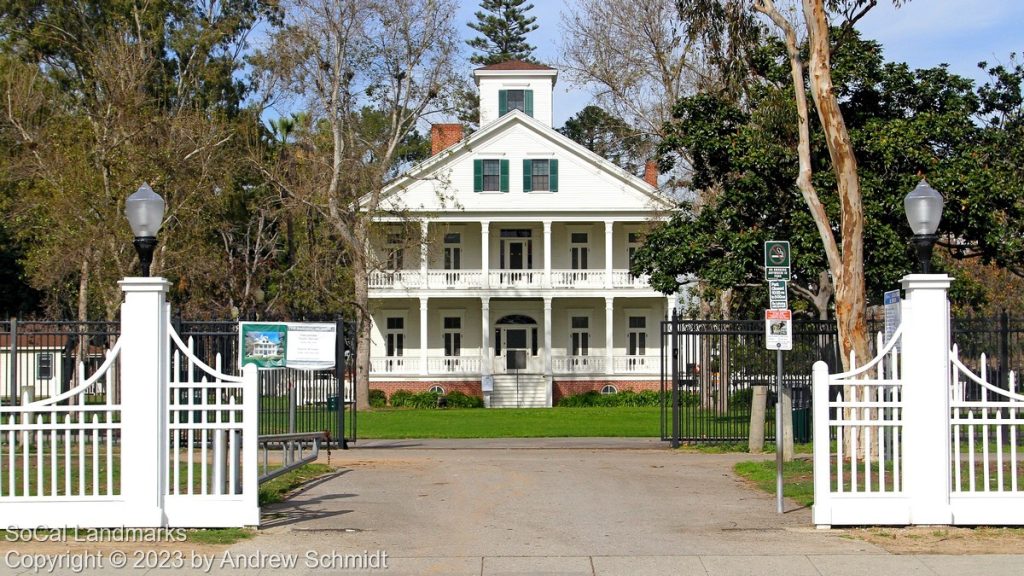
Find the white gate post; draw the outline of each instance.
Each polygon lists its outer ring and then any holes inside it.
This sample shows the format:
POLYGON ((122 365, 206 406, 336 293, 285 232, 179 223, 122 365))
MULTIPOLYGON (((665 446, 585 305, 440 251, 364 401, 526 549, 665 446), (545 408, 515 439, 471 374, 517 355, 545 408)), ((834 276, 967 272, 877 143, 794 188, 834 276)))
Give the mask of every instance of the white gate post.
POLYGON ((168 458, 168 427, 166 409, 169 369, 168 305, 165 298, 170 283, 163 278, 131 277, 119 282, 125 297, 121 309, 121 427, 121 492, 133 517, 123 525, 139 527, 158 527, 166 524, 163 507, 166 490, 165 482, 168 458))
POLYGON ((952 516, 949 498, 950 486, 949 380, 950 376, 950 311, 946 293, 953 279, 944 274, 910 274, 901 280, 906 297, 902 304, 902 377, 904 480, 904 492, 910 500, 910 524, 951 524, 952 516))

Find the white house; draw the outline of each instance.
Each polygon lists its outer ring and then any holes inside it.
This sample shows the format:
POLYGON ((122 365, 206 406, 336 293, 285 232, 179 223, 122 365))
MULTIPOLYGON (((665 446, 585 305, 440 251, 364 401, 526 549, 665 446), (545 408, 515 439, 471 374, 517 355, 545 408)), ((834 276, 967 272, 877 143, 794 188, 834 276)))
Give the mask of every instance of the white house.
POLYGON ((552 94, 558 71, 550 67, 514 61, 479 68, 473 73, 480 92, 480 130, 463 139, 459 125, 435 125, 432 130, 433 156, 383 190, 382 212, 401 216, 380 218, 382 232, 374 246, 378 269, 370 273, 369 297, 372 318, 371 389, 423 391, 434 387, 484 396, 492 407, 550 406, 564 396, 590 390, 654 389, 659 385, 659 324, 675 301, 650 288, 645 278, 631 278, 628 264, 646 229, 673 205, 656 190, 656 173, 650 164, 644 179, 633 176, 552 129, 552 94))

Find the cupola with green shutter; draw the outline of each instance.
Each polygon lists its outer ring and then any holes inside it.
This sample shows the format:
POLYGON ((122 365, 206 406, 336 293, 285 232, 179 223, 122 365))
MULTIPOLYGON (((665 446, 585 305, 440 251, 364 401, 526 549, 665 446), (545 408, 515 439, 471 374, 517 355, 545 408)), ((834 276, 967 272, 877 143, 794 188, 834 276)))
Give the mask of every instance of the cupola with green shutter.
POLYGON ((557 70, 547 66, 518 61, 509 61, 479 68, 474 71, 474 77, 480 92, 480 126, 484 126, 516 109, 552 128, 552 93, 557 77, 557 70))

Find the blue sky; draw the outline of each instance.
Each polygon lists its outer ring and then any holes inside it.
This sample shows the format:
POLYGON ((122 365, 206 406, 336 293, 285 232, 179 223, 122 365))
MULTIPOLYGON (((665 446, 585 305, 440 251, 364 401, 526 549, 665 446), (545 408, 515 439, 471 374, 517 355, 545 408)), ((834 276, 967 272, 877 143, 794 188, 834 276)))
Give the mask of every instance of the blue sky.
MULTIPOLYGON (((925 68, 948 63, 952 72, 980 80, 984 76, 976 66, 977 62, 1008 62, 1011 52, 1024 53, 1024 0, 913 0, 900 9, 894 9, 889 1, 881 0, 878 6, 857 25, 864 36, 882 43, 887 61, 905 61, 913 68, 925 68)), ((556 62, 561 32, 561 13, 570 11, 575 4, 573 0, 533 0, 534 8, 529 14, 536 16, 540 28, 529 36, 529 42, 535 46, 538 59, 547 63, 556 62)), ((557 83, 554 104, 554 123, 557 127, 589 103, 590 95, 584 88, 572 86, 564 79, 557 83)), ((469 39, 477 34, 464 24, 475 20, 473 13, 479 9, 479 1, 463 0, 458 14, 464 38, 469 39)), ((471 51, 467 45, 465 54, 467 59, 471 51)))

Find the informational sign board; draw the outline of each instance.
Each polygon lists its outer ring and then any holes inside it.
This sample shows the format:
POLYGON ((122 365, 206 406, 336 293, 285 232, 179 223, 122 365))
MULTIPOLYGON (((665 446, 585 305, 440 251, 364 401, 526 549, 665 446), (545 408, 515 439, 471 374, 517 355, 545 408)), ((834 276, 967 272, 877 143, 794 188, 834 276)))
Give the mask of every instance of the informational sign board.
POLYGON ((791 278, 790 267, 791 263, 790 250, 790 245, 788 241, 766 241, 764 245, 764 258, 765 276, 766 280, 782 280, 789 281, 791 278))
POLYGON ((777 310, 781 310, 788 309, 788 291, 787 282, 783 280, 769 280, 769 291, 770 309, 777 310))
POLYGON ((769 350, 792 350, 792 314, 790 310, 787 309, 783 310, 765 310, 765 320, 766 348, 769 350))
MULTIPOLYGON (((884 341, 886 345, 890 342, 896 330, 901 323, 901 301, 900 290, 895 290, 884 292, 884 314, 885 326, 884 341)), ((896 346, 898 351, 901 351, 901 343, 897 342, 896 346)))
POLYGON ((261 368, 280 368, 284 367, 308 370, 317 370, 334 368, 336 361, 336 342, 337 332, 335 323, 279 323, 239 322, 239 366, 254 364, 261 368))

